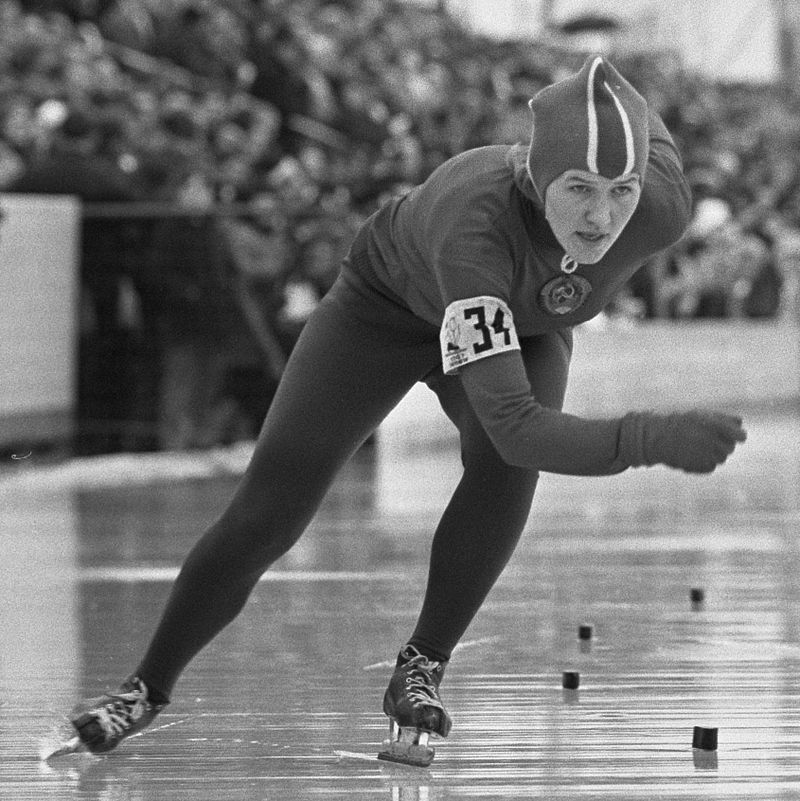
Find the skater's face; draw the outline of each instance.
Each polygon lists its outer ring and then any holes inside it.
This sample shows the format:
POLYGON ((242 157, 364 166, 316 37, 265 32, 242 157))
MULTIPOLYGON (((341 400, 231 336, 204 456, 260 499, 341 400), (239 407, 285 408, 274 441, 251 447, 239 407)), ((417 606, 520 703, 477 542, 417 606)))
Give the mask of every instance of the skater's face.
POLYGON ((641 194, 639 176, 634 173, 613 180, 585 170, 571 169, 561 174, 548 185, 545 195, 545 213, 549 224, 559 242, 569 257, 581 264, 593 264, 601 259, 616 240, 635 211, 641 194))

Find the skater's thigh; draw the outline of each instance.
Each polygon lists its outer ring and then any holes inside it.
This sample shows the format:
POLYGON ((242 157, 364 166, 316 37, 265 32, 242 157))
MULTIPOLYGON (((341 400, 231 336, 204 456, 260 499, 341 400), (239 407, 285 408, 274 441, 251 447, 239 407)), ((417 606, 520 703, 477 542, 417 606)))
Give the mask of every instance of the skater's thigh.
POLYGON ((543 406, 560 410, 563 406, 572 351, 572 329, 568 328, 533 337, 520 338, 521 353, 533 396, 543 406))
POLYGON ((465 463, 472 457, 478 458, 485 457, 492 461, 501 459, 471 406, 458 375, 445 375, 440 367, 426 377, 425 381, 429 388, 436 393, 441 408, 458 430, 459 434, 462 459, 465 463))
POLYGON ((341 277, 309 319, 292 353, 264 423, 243 485, 263 495, 264 482, 299 482, 305 492, 313 496, 326 489, 331 478, 401 398, 439 359, 437 329, 365 287, 354 287, 341 277))

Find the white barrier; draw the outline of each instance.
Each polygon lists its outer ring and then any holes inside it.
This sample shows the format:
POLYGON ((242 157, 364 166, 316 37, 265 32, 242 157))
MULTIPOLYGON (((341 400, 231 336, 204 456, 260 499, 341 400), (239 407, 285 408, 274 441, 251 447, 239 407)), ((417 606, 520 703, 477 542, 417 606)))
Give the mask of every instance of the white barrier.
POLYGON ((65 439, 72 430, 75 399, 78 280, 77 268, 80 216, 80 206, 75 198, 0 194, 0 210, 3 216, 0 226, 0 330, 0 445, 65 439))
POLYGON ((800 399, 800 327, 786 322, 747 320, 702 320, 682 323, 662 321, 625 326, 583 327, 576 331, 574 356, 566 404, 567 408, 580 414, 615 414, 638 408, 669 409, 693 407, 711 407, 736 410, 782 408, 800 399))
MULTIPOLYGON (((630 410, 710 407, 737 411, 781 409, 800 401, 800 327, 786 322, 710 320, 680 323, 668 321, 625 325, 593 323, 577 328, 565 409, 576 414, 601 417, 614 416, 630 410)), ((440 409, 435 395, 423 385, 417 385, 385 420, 379 432, 378 442, 386 450, 454 443, 458 440, 453 428, 440 409)))

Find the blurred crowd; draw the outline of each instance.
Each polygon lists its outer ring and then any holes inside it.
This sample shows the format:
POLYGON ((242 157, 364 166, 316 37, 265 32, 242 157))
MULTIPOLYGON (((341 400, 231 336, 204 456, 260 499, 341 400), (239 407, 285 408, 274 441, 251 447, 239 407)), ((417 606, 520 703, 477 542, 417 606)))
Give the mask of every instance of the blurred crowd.
MULTIPOLYGON (((124 376, 141 394, 162 396, 153 413, 161 447, 184 447, 235 436, 261 418, 270 392, 251 392, 253 369, 272 387, 302 323, 335 278, 341 258, 361 220, 387 196, 423 179, 439 162, 472 146, 528 139, 530 122, 527 101, 539 89, 580 66, 582 55, 552 43, 497 42, 474 34, 439 7, 384 0, 0 0, 0 190, 72 193, 86 200, 82 272, 82 356, 87 419, 108 417, 97 394, 97 375, 115 354, 136 347, 160 364, 159 375, 124 376)), ((610 312, 628 317, 768 317, 797 314, 800 263, 800 106, 777 88, 717 85, 685 74, 669 53, 632 58, 618 53, 615 61, 661 113, 679 144, 696 198, 695 220, 683 242, 645 267, 610 312)))
POLYGON ((642 296, 647 298, 646 316, 681 318, 710 317, 799 317, 800 300, 800 96, 788 96, 780 87, 718 84, 686 76, 678 80, 667 70, 653 70, 650 64, 641 70, 644 90, 652 104, 660 111, 679 145, 694 198, 694 220, 685 237, 673 250, 654 261, 639 279, 642 296))

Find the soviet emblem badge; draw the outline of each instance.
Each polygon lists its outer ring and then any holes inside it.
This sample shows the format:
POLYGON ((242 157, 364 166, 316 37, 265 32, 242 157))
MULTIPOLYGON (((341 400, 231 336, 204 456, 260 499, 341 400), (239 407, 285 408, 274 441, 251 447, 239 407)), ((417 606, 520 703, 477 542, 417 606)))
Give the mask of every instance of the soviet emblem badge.
POLYGON ((539 296, 540 304, 547 313, 559 316, 573 312, 583 306, 588 296, 592 292, 592 287, 588 280, 575 274, 563 274, 547 282, 540 291, 539 296))

